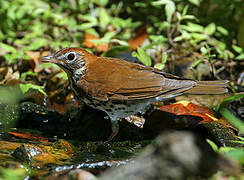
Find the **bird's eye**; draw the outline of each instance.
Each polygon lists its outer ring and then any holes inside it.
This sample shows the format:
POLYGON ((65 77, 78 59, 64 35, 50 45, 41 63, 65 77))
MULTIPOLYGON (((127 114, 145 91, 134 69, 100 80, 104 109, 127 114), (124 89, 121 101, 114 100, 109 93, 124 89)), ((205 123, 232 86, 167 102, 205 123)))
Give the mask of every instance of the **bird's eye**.
POLYGON ((68 60, 71 61, 75 59, 75 54, 72 52, 68 54, 67 57, 68 60))

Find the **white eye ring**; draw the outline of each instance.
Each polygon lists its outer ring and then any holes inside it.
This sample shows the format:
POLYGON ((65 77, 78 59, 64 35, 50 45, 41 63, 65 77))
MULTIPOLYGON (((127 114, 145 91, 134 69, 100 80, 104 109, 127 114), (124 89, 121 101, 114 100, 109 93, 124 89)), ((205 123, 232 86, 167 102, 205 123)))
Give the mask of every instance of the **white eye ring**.
POLYGON ((72 61, 76 59, 76 54, 74 52, 71 52, 67 53, 66 57, 68 61, 72 61))

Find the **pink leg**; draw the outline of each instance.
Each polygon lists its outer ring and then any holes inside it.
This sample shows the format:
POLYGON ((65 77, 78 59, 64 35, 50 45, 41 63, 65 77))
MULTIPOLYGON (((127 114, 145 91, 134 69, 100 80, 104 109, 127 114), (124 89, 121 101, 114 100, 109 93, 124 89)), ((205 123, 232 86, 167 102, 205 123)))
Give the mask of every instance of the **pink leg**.
POLYGON ((108 142, 112 140, 118 133, 119 131, 119 127, 118 120, 111 120, 112 133, 111 134, 106 142, 108 142))

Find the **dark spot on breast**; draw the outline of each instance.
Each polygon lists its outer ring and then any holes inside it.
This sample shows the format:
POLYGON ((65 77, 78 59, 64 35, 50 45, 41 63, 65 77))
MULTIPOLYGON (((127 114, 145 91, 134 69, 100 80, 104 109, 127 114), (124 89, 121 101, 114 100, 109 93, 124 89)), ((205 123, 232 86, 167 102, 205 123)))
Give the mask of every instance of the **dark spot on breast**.
POLYGON ((112 101, 112 103, 116 105, 124 104, 126 104, 121 101, 112 101))
POLYGON ((111 112, 113 110, 111 109, 104 109, 108 112, 111 112))

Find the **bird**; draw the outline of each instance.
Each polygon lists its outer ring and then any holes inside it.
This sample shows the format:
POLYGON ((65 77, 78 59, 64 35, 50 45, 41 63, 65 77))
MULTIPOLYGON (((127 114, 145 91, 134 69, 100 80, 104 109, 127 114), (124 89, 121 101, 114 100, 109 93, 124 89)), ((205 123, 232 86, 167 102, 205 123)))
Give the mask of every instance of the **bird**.
POLYGON ((223 94, 228 92, 228 80, 201 81, 182 78, 162 71, 156 68, 150 67, 116 58, 108 57, 99 57, 81 48, 75 47, 71 47, 61 49, 53 54, 46 56, 40 57, 39 60, 45 63, 54 63, 63 69, 67 74, 71 88, 78 101, 83 102, 90 107, 104 111, 110 117, 112 133, 108 138, 109 142, 116 136, 119 131, 118 119, 125 118, 140 112, 144 113, 147 108, 153 103, 166 100, 185 94, 223 94))

